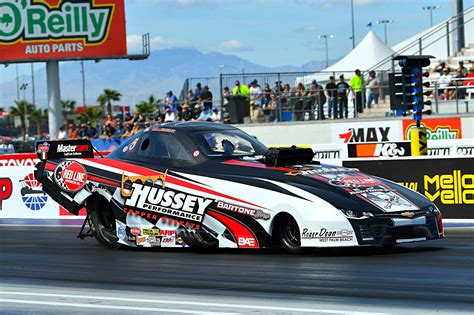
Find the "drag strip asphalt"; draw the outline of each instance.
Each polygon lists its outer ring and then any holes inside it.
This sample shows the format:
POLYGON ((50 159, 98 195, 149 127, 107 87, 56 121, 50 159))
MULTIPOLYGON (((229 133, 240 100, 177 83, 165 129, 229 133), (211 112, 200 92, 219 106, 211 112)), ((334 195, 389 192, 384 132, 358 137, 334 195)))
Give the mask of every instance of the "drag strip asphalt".
POLYGON ((386 248, 351 248, 309 251, 300 255, 283 254, 273 250, 220 250, 212 252, 198 252, 187 249, 130 249, 110 250, 98 245, 92 237, 81 241, 76 238, 79 228, 75 226, 30 226, 0 225, 0 314, 11 314, 27 312, 58 314, 75 311, 84 314, 180 313, 195 314, 251 313, 266 314, 272 313, 287 314, 371 314, 470 313, 474 310, 474 228, 458 228, 446 229, 446 239, 386 248))

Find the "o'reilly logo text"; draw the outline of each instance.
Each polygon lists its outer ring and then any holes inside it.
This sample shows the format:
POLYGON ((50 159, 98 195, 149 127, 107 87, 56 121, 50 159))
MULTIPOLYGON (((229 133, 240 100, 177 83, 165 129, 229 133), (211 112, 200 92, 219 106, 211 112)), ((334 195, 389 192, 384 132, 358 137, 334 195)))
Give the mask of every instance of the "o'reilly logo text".
POLYGON ((22 0, 17 2, 11 1, 4 1, 0 2, 0 41, 5 43, 14 42, 20 39, 26 42, 31 41, 42 40, 78 38, 85 39, 85 43, 98 43, 104 40, 110 23, 113 9, 113 5, 105 5, 95 6, 93 1, 85 1, 64 2, 57 8, 50 8, 43 3, 38 3, 32 0, 22 0))

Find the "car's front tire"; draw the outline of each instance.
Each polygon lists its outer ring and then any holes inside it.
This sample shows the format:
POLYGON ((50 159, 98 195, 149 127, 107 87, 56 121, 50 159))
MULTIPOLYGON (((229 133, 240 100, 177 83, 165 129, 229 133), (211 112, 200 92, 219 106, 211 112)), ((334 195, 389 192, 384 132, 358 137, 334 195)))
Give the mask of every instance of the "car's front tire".
POLYGON ((275 240, 282 250, 291 253, 302 253, 300 231, 297 222, 291 215, 287 214, 279 218, 280 219, 276 222, 275 233, 275 240))
POLYGON ((100 199, 97 199, 90 203, 89 203, 87 208, 88 214, 88 222, 94 236, 98 242, 106 247, 113 249, 117 249, 121 247, 121 244, 117 242, 119 240, 116 233, 115 217, 111 208, 109 204, 100 199))

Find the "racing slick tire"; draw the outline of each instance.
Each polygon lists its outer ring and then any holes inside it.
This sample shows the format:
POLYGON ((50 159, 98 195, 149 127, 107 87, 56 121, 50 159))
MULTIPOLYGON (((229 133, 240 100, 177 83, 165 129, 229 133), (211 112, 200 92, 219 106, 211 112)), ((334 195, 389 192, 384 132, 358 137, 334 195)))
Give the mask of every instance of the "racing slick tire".
POLYGON ((113 249, 117 249, 121 247, 121 244, 117 242, 119 240, 116 234, 115 217, 111 208, 110 205, 101 198, 97 198, 88 203, 87 209, 88 213, 88 222, 91 229, 92 233, 97 241, 102 245, 109 248, 113 249))
POLYGON ((296 221, 290 214, 285 214, 280 216, 275 223, 275 236, 274 240, 276 245, 280 247, 283 251, 288 252, 293 254, 297 254, 303 252, 301 245, 300 231, 298 225, 296 221))

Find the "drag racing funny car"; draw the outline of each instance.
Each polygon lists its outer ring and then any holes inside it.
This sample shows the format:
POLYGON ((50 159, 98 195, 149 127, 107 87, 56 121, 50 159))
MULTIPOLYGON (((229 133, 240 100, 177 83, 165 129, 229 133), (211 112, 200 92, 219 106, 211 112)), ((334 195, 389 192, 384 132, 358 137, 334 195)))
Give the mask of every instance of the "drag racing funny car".
POLYGON ((69 212, 77 215, 82 208, 87 208, 87 217, 79 236, 93 235, 98 242, 110 248, 118 248, 123 245, 137 247, 187 247, 203 249, 220 248, 262 248, 274 246, 294 253, 308 247, 340 247, 370 245, 387 245, 443 238, 442 215, 435 205, 419 193, 382 178, 367 175, 354 169, 322 164, 314 160, 312 149, 296 148, 268 148, 253 137, 234 127, 222 124, 198 122, 158 124, 148 128, 132 137, 104 158, 94 154, 92 144, 86 140, 56 141, 37 142, 36 151, 41 161, 36 166, 35 177, 43 185, 43 190, 69 212), (85 234, 86 221, 91 229, 85 234))

